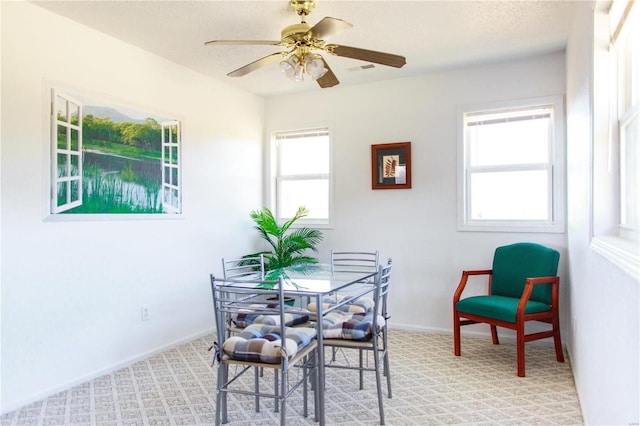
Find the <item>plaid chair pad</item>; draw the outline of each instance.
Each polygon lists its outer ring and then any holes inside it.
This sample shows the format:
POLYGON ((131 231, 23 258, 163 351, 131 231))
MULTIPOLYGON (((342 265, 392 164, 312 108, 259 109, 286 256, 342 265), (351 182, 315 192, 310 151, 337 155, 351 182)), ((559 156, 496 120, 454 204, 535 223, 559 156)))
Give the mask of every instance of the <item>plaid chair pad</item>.
MULTIPOLYGON (((336 309, 339 311, 353 313, 368 313, 374 308, 374 299, 367 297, 361 297, 336 309)), ((340 296, 336 299, 335 297, 327 297, 323 298, 323 311, 334 306, 339 302, 352 299, 352 296, 340 296)), ((317 312, 317 307, 315 302, 308 303, 307 309, 312 312, 317 312)))
MULTIPOLYGON (((246 312, 235 313, 232 315, 231 320, 238 328, 244 328, 252 324, 257 324, 275 326, 280 326, 280 316, 278 315, 253 313, 249 308, 246 312)), ((302 313, 295 313, 285 312, 285 326, 292 326, 305 323, 309 321, 309 315, 302 313)), ((264 305, 257 304, 252 306, 257 309, 272 308, 277 308, 277 305, 272 304, 264 305)))
MULTIPOLYGON (((323 337, 327 339, 338 339, 362 341, 370 340, 373 335, 373 313, 345 313, 334 311, 323 317, 323 337)), ((376 334, 386 326, 385 320, 382 316, 378 315, 377 322, 378 328, 376 334)))
POLYGON ((276 364, 280 363, 284 352, 289 359, 294 357, 298 351, 311 343, 314 339, 316 335, 316 329, 304 327, 292 328, 286 328, 285 332, 286 333, 284 349, 281 338, 281 327, 255 324, 248 326, 240 333, 227 339, 222 346, 222 352, 227 356, 232 359, 243 361, 276 364))

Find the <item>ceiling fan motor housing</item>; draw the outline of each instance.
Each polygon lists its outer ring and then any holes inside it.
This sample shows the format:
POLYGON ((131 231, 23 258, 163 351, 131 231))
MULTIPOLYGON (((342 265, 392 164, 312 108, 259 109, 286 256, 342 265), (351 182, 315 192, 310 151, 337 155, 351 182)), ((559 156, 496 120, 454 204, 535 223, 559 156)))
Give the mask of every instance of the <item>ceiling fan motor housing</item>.
POLYGON ((308 32, 312 25, 305 23, 300 23, 287 26, 281 32, 281 38, 283 42, 288 42, 294 44, 297 42, 304 40, 303 36, 308 32))

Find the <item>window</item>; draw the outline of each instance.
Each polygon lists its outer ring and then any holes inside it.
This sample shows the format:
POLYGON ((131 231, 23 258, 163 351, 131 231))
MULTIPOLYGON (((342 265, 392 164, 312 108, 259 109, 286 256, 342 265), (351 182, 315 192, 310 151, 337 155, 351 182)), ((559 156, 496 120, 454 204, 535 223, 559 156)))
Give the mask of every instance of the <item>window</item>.
POLYGON ((459 143, 460 162, 459 211, 459 229, 477 231, 549 232, 564 232, 564 204, 559 201, 558 193, 564 181, 563 154, 563 103, 561 97, 549 97, 460 108, 461 132, 459 143))
POLYGON ((617 125, 619 150, 620 196, 620 226, 623 230, 637 233, 639 228, 638 190, 640 182, 640 176, 638 172, 638 147, 640 135, 639 129, 640 125, 640 27, 639 12, 630 15, 633 2, 615 1, 612 5, 610 16, 611 20, 612 36, 612 59, 617 67, 617 101, 614 107, 617 112, 614 119, 617 125), (624 21, 625 13, 629 19, 624 21))
POLYGON ((640 8, 631 0, 598 1, 594 16, 593 159, 593 237, 590 247, 636 278, 640 277, 640 249, 639 245, 640 215, 638 192, 640 185, 639 163, 640 115, 640 8))
POLYGON ((300 206, 304 206, 310 211, 309 215, 298 222, 317 225, 330 224, 331 201, 332 192, 331 185, 330 139, 328 127, 306 130, 283 132, 275 132, 272 136, 274 159, 274 193, 275 215, 278 220, 290 219, 300 206))

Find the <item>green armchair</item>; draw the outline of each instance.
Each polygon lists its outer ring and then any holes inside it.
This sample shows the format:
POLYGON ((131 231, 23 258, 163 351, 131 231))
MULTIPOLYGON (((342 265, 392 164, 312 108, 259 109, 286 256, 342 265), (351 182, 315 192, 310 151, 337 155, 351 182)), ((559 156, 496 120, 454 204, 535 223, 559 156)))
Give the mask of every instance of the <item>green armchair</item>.
POLYGON ((478 323, 490 324, 493 344, 499 344, 497 326, 516 330, 517 360, 517 372, 520 377, 525 377, 525 342, 546 338, 553 337, 557 361, 564 362, 560 333, 558 307, 559 279, 557 272, 560 252, 534 243, 518 243, 500 247, 495 250, 492 270, 481 270, 463 271, 462 276, 453 298, 454 332, 454 355, 461 356, 460 339, 460 326, 478 323), (475 275, 488 275, 488 295, 474 296, 460 299, 470 277, 475 275), (538 321, 551 324, 550 330, 525 335, 525 325, 526 321, 538 321))

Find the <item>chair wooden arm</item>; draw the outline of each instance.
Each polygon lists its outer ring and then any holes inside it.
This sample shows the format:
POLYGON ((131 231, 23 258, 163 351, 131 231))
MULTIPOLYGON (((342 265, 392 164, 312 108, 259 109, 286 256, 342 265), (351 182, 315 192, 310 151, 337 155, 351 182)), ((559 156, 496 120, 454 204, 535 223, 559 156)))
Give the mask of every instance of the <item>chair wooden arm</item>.
POLYGON ((516 318, 520 318, 524 316, 525 308, 530 298, 534 285, 539 284, 552 284, 552 307, 558 307, 558 296, 559 276, 549 276, 547 277, 543 277, 527 278, 522 296, 519 301, 516 313, 516 318))
POLYGON ((476 275, 491 275, 493 270, 484 270, 466 270, 462 271, 462 275, 459 283, 457 288, 455 292, 453 301, 454 305, 459 301, 462 294, 466 286, 469 277, 476 275))

